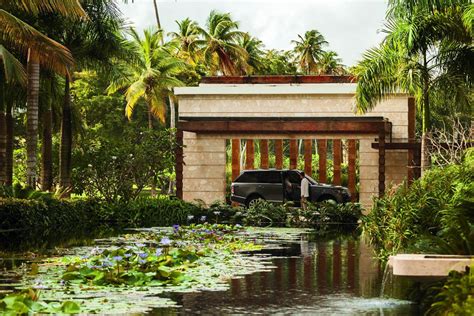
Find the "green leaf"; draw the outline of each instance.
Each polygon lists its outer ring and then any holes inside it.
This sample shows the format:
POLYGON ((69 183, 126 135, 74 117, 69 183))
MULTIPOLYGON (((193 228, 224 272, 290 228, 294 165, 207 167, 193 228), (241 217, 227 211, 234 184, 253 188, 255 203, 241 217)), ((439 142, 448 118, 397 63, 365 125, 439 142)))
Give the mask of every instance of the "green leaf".
POLYGON ((80 309, 79 305, 75 302, 71 301, 65 301, 61 306, 61 311, 67 314, 75 314, 80 313, 80 309))

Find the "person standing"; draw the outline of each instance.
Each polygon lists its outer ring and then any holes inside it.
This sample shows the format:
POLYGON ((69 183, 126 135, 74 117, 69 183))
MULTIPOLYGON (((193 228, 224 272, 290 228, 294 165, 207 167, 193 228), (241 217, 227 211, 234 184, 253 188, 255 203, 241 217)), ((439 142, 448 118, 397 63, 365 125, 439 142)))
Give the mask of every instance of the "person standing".
POLYGON ((309 197, 309 180, 305 177, 305 173, 303 172, 300 173, 301 183, 301 206, 305 211, 307 208, 307 201, 309 197))

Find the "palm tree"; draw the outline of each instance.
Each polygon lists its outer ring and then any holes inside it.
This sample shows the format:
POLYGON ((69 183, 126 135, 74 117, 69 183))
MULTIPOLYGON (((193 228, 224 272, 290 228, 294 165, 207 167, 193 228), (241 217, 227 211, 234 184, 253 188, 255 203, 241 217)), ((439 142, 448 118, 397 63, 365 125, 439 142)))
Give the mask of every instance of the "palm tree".
MULTIPOLYGON (((63 197, 68 197, 72 188, 71 175, 72 167, 73 125, 72 118, 74 111, 74 105, 71 99, 70 89, 74 79, 74 70, 91 68, 92 67, 98 71, 104 71, 111 66, 110 59, 114 57, 122 57, 126 54, 122 48, 123 38, 120 33, 123 23, 118 9, 114 1, 106 0, 87 0, 86 13, 89 19, 84 19, 79 22, 67 17, 46 15, 41 17, 38 22, 48 35, 69 48, 75 57, 76 63, 75 68, 69 67, 70 75, 64 77, 64 95, 62 102, 60 155, 59 160, 59 187, 61 188, 63 197)), ((51 132, 47 122, 50 118, 48 113, 51 109, 50 104, 45 100, 46 109, 44 113, 46 120, 44 126, 49 130, 45 130, 46 144, 50 143, 51 132)), ((50 162, 44 161, 42 172, 47 175, 52 167, 50 162)), ((52 154, 49 152, 42 157, 47 159, 52 154)), ((52 86, 47 90, 51 95, 52 86)), ((49 187, 49 183, 45 183, 45 188, 49 187)))
POLYGON ((4 185, 9 184, 7 178, 8 171, 7 170, 7 149, 8 145, 7 128, 7 113, 8 113, 6 104, 5 89, 7 85, 14 82, 22 85, 26 85, 26 73, 22 64, 2 45, 0 45, 0 185, 4 185))
POLYGON ((127 102, 125 110, 126 116, 131 119, 136 105, 139 100, 144 100, 148 108, 149 118, 148 122, 149 128, 153 127, 152 118, 156 117, 163 123, 165 122, 166 110, 166 103, 165 98, 171 94, 171 89, 176 86, 181 86, 182 82, 175 77, 185 67, 185 63, 177 58, 172 56, 168 50, 161 45, 162 31, 150 29, 144 31, 144 36, 142 39, 135 30, 131 28, 130 33, 132 40, 129 44, 134 52, 130 63, 117 65, 112 81, 108 89, 108 93, 113 93, 119 90, 125 89, 125 94, 127 102))
POLYGON ((305 33, 304 37, 298 34, 299 41, 298 39, 291 42, 295 44, 294 50, 301 69, 305 74, 311 74, 317 73, 318 69, 318 64, 319 60, 324 52, 323 47, 327 45, 328 43, 320 32, 316 30, 310 30, 305 33))
POLYGON ((220 73, 227 76, 238 75, 241 73, 237 64, 240 63, 244 65, 248 57, 245 49, 240 46, 238 41, 243 37, 244 33, 238 30, 238 23, 232 20, 229 13, 219 13, 212 10, 206 24, 207 29, 198 28, 204 39, 198 41, 198 45, 201 45, 205 63, 208 65, 211 74, 215 74, 220 73))
POLYGON ((264 69, 263 54, 264 56, 263 46, 263 42, 247 33, 244 34, 239 41, 239 45, 246 51, 248 57, 244 64, 239 63, 240 69, 243 74, 251 75, 257 73, 261 73, 264 69))
POLYGON ((319 58, 318 70, 318 74, 333 75, 342 75, 346 73, 346 71, 343 64, 342 63, 342 59, 338 57, 337 53, 333 51, 322 52, 320 59, 319 58))
POLYGON ((177 47, 177 56, 185 61, 190 64, 195 64, 198 59, 198 40, 200 35, 197 22, 193 21, 187 18, 179 22, 175 21, 178 25, 178 32, 173 32, 169 33, 173 41, 177 47))
POLYGON ((359 112, 366 112, 375 107, 377 103, 386 98, 396 91, 405 91, 415 95, 422 114, 422 172, 429 164, 427 137, 431 127, 430 100, 430 95, 437 89, 451 90, 461 94, 465 92, 461 87, 466 83, 471 83, 474 70, 472 63, 474 59, 474 49, 472 45, 472 34, 464 26, 462 22, 462 10, 454 8, 428 14, 422 8, 404 16, 389 16, 385 31, 387 35, 381 45, 366 52, 363 59, 354 69, 358 82, 356 94, 357 105, 359 112))
POLYGON ((267 51, 263 59, 264 67, 262 71, 263 74, 272 75, 293 75, 297 73, 297 69, 296 65, 294 61, 294 51, 279 51, 272 49, 267 51))
POLYGON ((0 12, 0 23, 2 27, 0 30, 0 40, 27 55, 27 75, 28 79, 27 104, 27 184, 32 187, 36 187, 37 177, 37 159, 36 154, 37 150, 38 128, 38 105, 40 65, 63 74, 68 74, 67 67, 73 64, 73 59, 68 49, 47 37, 46 36, 15 16, 11 12, 21 12, 34 15, 46 12, 53 12, 74 17, 86 17, 85 13, 77 0, 66 0, 62 1, 50 0, 24 0, 16 1, 0 0, 1 7, 0 12))

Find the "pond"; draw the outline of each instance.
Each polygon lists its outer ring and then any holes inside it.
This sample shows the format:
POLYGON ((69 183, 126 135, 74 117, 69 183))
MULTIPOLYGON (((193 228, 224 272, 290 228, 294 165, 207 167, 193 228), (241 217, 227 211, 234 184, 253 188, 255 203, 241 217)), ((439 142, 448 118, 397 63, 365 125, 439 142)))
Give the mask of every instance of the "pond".
MULTIPOLYGON (((219 274, 230 276, 224 280, 216 278, 214 282, 206 275, 208 284, 190 289, 179 287, 167 286, 168 290, 147 289, 145 294, 134 291, 112 290, 108 301, 110 313, 121 312, 134 312, 156 315, 197 314, 210 315, 256 314, 347 315, 419 315, 418 307, 410 302, 380 297, 383 274, 383 270, 379 262, 373 259, 371 250, 356 237, 349 235, 324 240, 308 231, 272 228, 274 229, 250 229, 249 239, 264 239, 265 248, 257 251, 248 251, 229 261, 228 266, 218 266, 219 274), (129 309, 118 301, 126 297, 136 302, 140 301, 139 308, 129 309), (115 294, 118 299, 113 300, 115 294)), ((7 283, 31 281, 33 277, 12 278, 14 269, 3 276, 4 289, 12 286, 7 283)), ((91 249, 91 245, 58 250, 62 254, 82 254, 91 249)), ((108 246, 124 239, 109 238, 97 240, 95 244, 101 246, 108 246)), ((96 292, 87 292, 91 300, 102 297, 96 292)), ((49 285, 47 277, 42 277, 45 284, 49 285)), ((4 261, 5 264, 11 265, 12 261, 4 261)), ((88 300, 87 296, 79 297, 88 300)))

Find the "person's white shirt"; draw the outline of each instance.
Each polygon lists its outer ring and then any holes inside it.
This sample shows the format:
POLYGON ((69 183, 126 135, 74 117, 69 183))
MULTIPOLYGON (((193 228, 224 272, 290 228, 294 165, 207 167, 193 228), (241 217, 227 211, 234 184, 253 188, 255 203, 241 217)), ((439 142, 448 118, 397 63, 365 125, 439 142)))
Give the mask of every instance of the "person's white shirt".
POLYGON ((305 176, 301 181, 301 197, 309 197, 309 181, 305 176))

